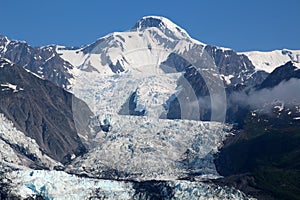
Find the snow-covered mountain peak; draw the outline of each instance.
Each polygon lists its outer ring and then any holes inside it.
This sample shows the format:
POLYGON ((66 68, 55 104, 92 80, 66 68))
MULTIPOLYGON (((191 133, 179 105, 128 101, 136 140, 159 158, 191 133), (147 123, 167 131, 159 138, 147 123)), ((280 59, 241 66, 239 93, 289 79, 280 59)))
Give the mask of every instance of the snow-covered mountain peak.
POLYGON ((80 49, 73 50, 62 48, 57 48, 56 51, 62 58, 70 63, 78 69, 89 72, 98 72, 101 74, 112 75, 116 73, 121 73, 127 71, 141 71, 145 72, 145 66, 152 71, 160 71, 159 64, 167 59, 168 55, 172 52, 181 53, 185 52, 196 46, 202 49, 205 45, 200 42, 193 39, 189 36, 187 32, 169 20, 163 17, 151 16, 141 18, 130 31, 122 32, 115 32, 100 38, 95 42, 80 49))
POLYGON ((160 16, 145 16, 137 22, 133 28, 130 30, 135 31, 142 31, 149 28, 154 27, 158 28, 168 36, 170 36, 173 38, 179 39, 190 38, 189 34, 183 29, 178 26, 170 20, 164 17, 160 16))

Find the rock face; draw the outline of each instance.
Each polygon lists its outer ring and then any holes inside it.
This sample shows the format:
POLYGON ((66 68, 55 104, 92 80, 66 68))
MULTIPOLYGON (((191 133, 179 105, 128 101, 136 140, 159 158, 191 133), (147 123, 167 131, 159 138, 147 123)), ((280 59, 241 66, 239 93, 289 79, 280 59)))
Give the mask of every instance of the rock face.
MULTIPOLYGON (((13 122, 16 127, 30 137, 36 140, 42 150, 56 160, 64 163, 68 161, 72 154, 80 155, 86 151, 85 147, 78 136, 74 121, 75 119, 72 109, 72 105, 77 104, 81 109, 87 121, 92 114, 86 104, 61 88, 48 81, 43 80, 28 72, 22 68, 2 59, 0 63, 0 92, 1 96, 0 103, 0 112, 4 114, 7 118, 13 122)), ((83 127, 87 125, 88 121, 82 123, 83 127)), ((85 128, 78 128, 82 130, 85 128)))
POLYGON ((133 92, 128 99, 122 106, 119 112, 120 115, 129 115, 140 116, 144 116, 145 114, 145 110, 140 111, 136 110, 137 106, 137 103, 135 101, 136 95, 137 97, 137 92, 133 92))
POLYGON ((272 88, 276 86, 283 81, 287 81, 291 79, 292 78, 300 79, 300 69, 293 65, 296 65, 292 62, 290 61, 285 64, 281 66, 280 66, 273 71, 258 87, 258 89, 268 88, 272 88))
POLYGON ((226 178, 217 181, 222 184, 231 185, 259 199, 298 199, 300 190, 298 180, 300 176, 299 171, 299 150, 300 146, 299 135, 299 120, 293 120, 293 116, 289 115, 290 110, 283 110, 281 114, 274 117, 268 114, 261 114, 257 113, 254 115, 248 114, 245 120, 245 124, 243 130, 236 132, 236 136, 229 139, 227 143, 220 151, 219 155, 215 161, 218 172, 226 178))
MULTIPOLYGON (((177 98, 186 98, 191 91, 187 91, 190 86, 193 92, 197 98, 200 109, 200 114, 197 118, 193 117, 188 117, 188 119, 205 120, 211 120, 211 114, 212 110, 210 97, 213 92, 215 86, 213 85, 218 83, 218 79, 223 81, 225 86, 219 85, 218 88, 223 87, 226 91, 227 96, 234 92, 239 92, 241 88, 252 87, 257 84, 260 84, 268 75, 268 73, 261 71, 256 71, 254 66, 247 56, 238 53, 230 49, 225 49, 206 45, 202 54, 202 56, 199 56, 196 65, 190 63, 185 59, 193 60, 194 53, 201 52, 203 47, 195 45, 194 48, 189 50, 188 54, 183 54, 183 56, 175 53, 171 53, 164 62, 162 62, 160 66, 165 73, 183 72, 183 76, 177 83, 178 87, 184 88, 178 96, 170 101, 169 109, 167 117, 171 119, 177 119, 181 117, 180 108, 180 104, 177 98)), ((228 121, 232 121, 233 116, 227 117, 228 121)))
POLYGON ((183 117, 187 119, 200 120, 210 120, 211 116, 211 111, 210 105, 211 101, 208 87, 204 79, 194 66, 189 65, 189 66, 185 68, 185 72, 183 76, 178 81, 178 87, 184 88, 180 94, 173 100, 170 101, 169 109, 167 114, 167 118, 172 119, 179 119, 183 117), (185 102, 184 106, 180 101, 180 99, 187 99, 192 92, 195 95, 196 105, 188 101, 183 101, 185 102), (188 115, 184 115, 181 111, 180 106, 187 110, 188 115), (196 107, 200 107, 199 113, 194 113, 193 111, 196 107), (205 99, 205 101, 197 101, 197 99, 205 99))
POLYGON ((240 129, 235 132, 235 136, 228 138, 215 160, 215 162, 218 172, 225 178, 215 181, 221 184, 230 185, 239 189, 259 199, 298 199, 299 195, 299 184, 295 181, 299 179, 299 150, 299 108, 300 104, 299 99, 299 85, 300 71, 297 63, 290 61, 285 64, 276 68, 262 83, 255 86, 249 90, 235 88, 233 91, 240 91, 237 94, 241 96, 246 94, 246 98, 251 98, 250 103, 232 105, 229 109, 228 116, 233 116, 236 118, 230 120, 240 123, 240 129), (253 105, 251 104, 255 104, 255 110, 253 105), (240 118, 237 122, 238 117, 240 118))
POLYGON ((62 59, 56 51, 56 47, 54 46, 36 47, 32 47, 25 42, 21 41, 11 41, 7 38, 0 35, 0 58, 6 58, 10 60, 17 65, 31 71, 32 72, 44 79, 49 80, 54 83, 54 84, 63 88, 67 88, 69 84, 69 79, 73 77, 68 71, 74 67, 69 63, 62 59))
POLYGON ((213 59, 219 71, 219 73, 230 78, 230 85, 242 84, 247 85, 251 85, 260 83, 267 77, 268 73, 261 71, 255 71, 255 67, 246 55, 242 54, 239 54, 233 50, 229 49, 224 49, 208 45, 204 48, 213 59))

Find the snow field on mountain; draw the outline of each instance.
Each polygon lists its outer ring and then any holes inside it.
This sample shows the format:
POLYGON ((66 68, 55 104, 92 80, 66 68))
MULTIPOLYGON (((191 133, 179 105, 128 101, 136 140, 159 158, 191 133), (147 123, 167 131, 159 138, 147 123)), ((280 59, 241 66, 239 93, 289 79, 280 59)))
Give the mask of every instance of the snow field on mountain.
POLYGON ((245 54, 251 61, 256 68, 256 70, 262 70, 271 73, 273 70, 289 61, 294 61, 299 63, 300 61, 300 50, 288 50, 282 49, 284 50, 276 50, 268 52, 253 51, 247 52, 242 52, 239 54, 245 54))
POLYGON ((152 19, 156 19, 161 21, 161 29, 165 29, 170 30, 173 34, 174 32, 175 37, 180 38, 185 37, 189 37, 189 34, 183 29, 175 24, 170 20, 164 17, 160 16, 145 16, 136 24, 138 24, 137 28, 140 29, 144 28, 142 26, 141 28, 141 23, 146 20, 152 18, 152 19))
MULTIPOLYGON (((122 66, 127 70, 141 70, 137 68, 143 66, 143 71, 147 65, 155 65, 166 59, 169 53, 166 49, 161 46, 165 44, 158 44, 159 42, 155 38, 151 36, 152 34, 151 30, 143 32, 134 32, 114 33, 109 36, 106 36, 107 40, 100 40, 104 38, 100 38, 98 44, 86 54, 82 52, 86 49, 72 50, 64 50, 63 48, 59 49, 57 47, 57 51, 61 56, 62 58, 70 62, 73 66, 78 67, 85 69, 91 66, 101 74, 110 75, 115 74, 111 70, 109 65, 111 64, 116 65, 117 61, 120 61, 122 66)), ((160 33, 160 38, 164 35, 160 33)), ((148 70, 152 70, 154 68, 148 68, 148 70)), ((168 37, 163 39, 168 40, 168 37)), ((159 68, 154 69, 159 71, 159 68)), ((158 73, 155 70, 154 73, 158 73)))

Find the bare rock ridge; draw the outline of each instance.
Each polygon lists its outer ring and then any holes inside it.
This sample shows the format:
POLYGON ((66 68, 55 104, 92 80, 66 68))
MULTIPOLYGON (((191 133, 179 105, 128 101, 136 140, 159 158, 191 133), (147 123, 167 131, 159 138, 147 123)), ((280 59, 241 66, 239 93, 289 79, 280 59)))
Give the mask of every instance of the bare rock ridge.
POLYGON ((74 67, 71 64, 62 59, 56 51, 55 46, 36 47, 32 47, 24 41, 11 41, 6 37, 0 36, 0 58, 6 58, 10 60, 17 65, 31 71, 40 77, 44 79, 49 80, 58 86, 66 89, 69 84, 69 79, 74 76, 68 71, 74 67))

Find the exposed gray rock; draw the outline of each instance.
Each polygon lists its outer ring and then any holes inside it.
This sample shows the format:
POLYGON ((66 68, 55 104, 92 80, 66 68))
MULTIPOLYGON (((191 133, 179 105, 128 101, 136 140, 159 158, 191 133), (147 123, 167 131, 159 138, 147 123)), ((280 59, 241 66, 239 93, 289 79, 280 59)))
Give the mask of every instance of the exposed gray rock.
POLYGON ((5 37, 0 37, 0 58, 6 58, 10 60, 19 66, 29 70, 42 78, 43 78, 52 82, 56 85, 66 89, 70 83, 69 84, 69 79, 73 77, 69 70, 73 68, 71 64, 62 59, 56 51, 55 46, 37 47, 32 47, 25 42, 21 41, 10 41, 5 37))
POLYGON ((69 161, 72 154, 79 155, 84 153, 86 149, 79 137, 76 131, 84 131, 85 128, 92 113, 86 104, 61 88, 58 87, 49 81, 43 80, 26 71, 22 68, 10 63, 5 60, 1 60, 0 65, 3 65, 0 69, 0 92, 1 96, 0 103, 0 111, 10 120, 14 123, 15 127, 23 132, 28 136, 36 140, 43 151, 56 160, 64 163, 69 161), (72 107, 76 103, 76 109, 81 108, 81 118, 77 118, 74 114, 72 107), (4 86, 9 84, 17 87, 14 89, 4 86), (75 120, 80 121, 75 127, 75 120))

